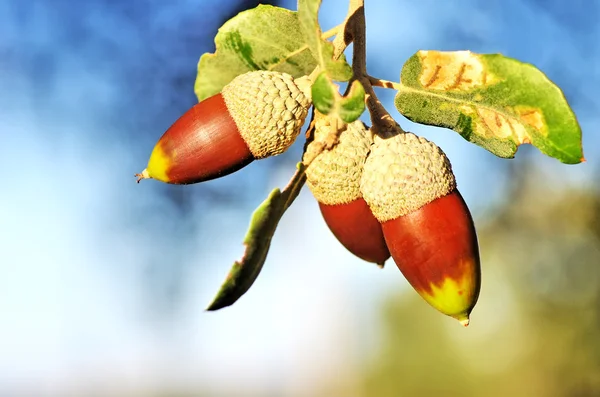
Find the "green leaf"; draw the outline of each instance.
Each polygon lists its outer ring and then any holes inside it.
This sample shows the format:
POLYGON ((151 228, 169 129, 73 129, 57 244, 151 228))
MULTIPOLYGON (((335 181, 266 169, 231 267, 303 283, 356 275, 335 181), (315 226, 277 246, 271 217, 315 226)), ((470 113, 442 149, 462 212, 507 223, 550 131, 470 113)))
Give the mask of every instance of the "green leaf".
POLYGON ((302 163, 298 163, 296 172, 284 190, 274 189, 263 203, 256 209, 251 218, 250 225, 244 240, 245 252, 241 260, 235 262, 216 296, 207 309, 209 311, 215 311, 231 305, 247 292, 258 276, 266 259, 274 233, 282 216, 298 195, 306 179, 302 163))
POLYGON ((323 114, 328 115, 333 111, 336 104, 336 95, 340 96, 335 86, 327 76, 326 72, 321 72, 317 77, 311 87, 311 95, 313 102, 313 104, 317 110, 323 114))
POLYGON ((326 70, 328 74, 333 80, 340 81, 348 81, 352 76, 352 69, 345 59, 343 53, 339 59, 334 59, 334 47, 332 43, 322 38, 322 32, 318 20, 318 13, 321 2, 320 0, 298 0, 298 17, 300 22, 301 30, 313 56, 317 61, 322 70, 326 70))
POLYGON ((399 112, 414 122, 454 129, 467 140, 480 146, 500 157, 513 158, 520 144, 532 144, 547 155, 569 164, 580 163, 583 159, 580 127, 561 90, 536 67, 498 54, 477 54, 467 51, 446 52, 432 51, 419 51, 406 62, 401 73, 401 85, 394 102, 399 112))
POLYGON ((337 88, 327 75, 327 72, 321 72, 317 77, 314 82, 311 89, 311 94, 314 107, 321 113, 326 115, 335 114, 346 123, 350 123, 358 119, 365 109, 365 92, 364 88, 360 82, 355 80, 351 85, 347 96, 341 96, 337 88))
POLYGON ((358 119, 365 110, 365 89, 359 81, 355 80, 350 87, 348 94, 340 99, 340 107, 338 111, 340 118, 346 122, 350 123, 358 119))
POLYGON ((200 58, 195 86, 195 93, 200 101, 216 94, 235 77, 246 72, 256 70, 268 70, 284 72, 296 77, 310 74, 317 64, 305 42, 296 13, 286 9, 265 5, 260 6, 240 13, 224 24, 219 30, 215 38, 216 53, 206 53, 200 58))

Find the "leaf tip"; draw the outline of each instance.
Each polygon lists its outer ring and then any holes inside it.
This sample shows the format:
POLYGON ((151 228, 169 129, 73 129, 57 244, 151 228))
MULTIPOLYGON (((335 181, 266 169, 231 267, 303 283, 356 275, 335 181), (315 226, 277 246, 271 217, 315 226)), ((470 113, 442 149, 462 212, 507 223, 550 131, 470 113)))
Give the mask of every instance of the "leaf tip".
POLYGON ((231 305, 233 302, 229 303, 224 301, 218 296, 208 305, 204 311, 207 312, 213 312, 224 308, 231 305))

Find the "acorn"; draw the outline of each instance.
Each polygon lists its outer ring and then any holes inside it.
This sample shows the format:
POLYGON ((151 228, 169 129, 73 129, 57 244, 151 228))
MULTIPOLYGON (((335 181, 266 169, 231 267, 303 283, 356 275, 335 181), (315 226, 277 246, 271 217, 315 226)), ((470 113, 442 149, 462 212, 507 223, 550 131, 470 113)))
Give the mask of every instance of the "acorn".
POLYGON ((238 76, 223 88, 222 92, 206 99, 195 105, 179 118, 162 136, 152 151, 147 168, 138 175, 138 183, 141 179, 150 178, 173 184, 188 184, 201 182, 227 175, 240 169, 254 160, 281 154, 291 146, 299 134, 311 104, 309 93, 310 88, 305 78, 295 80, 290 74, 268 71, 253 71, 238 76))
POLYGON ((466 327, 469 323, 469 316, 477 301, 480 292, 481 276, 478 243, 474 224, 469 210, 458 190, 450 162, 442 150, 433 143, 411 133, 401 133, 387 139, 375 137, 371 152, 365 163, 361 184, 361 192, 374 215, 381 224, 385 240, 392 257, 400 270, 416 291, 432 306, 441 312, 458 320, 466 327))
POLYGON ((340 135, 337 144, 330 150, 323 150, 332 132, 331 119, 316 112, 314 139, 308 146, 303 160, 315 158, 306 168, 307 185, 316 199, 323 217, 328 227, 341 244, 352 253, 363 260, 375 263, 382 267, 385 261, 391 256, 386 245, 380 223, 374 217, 360 192, 360 183, 365 161, 369 153, 372 140, 370 133, 362 121, 358 120, 348 125, 340 135))

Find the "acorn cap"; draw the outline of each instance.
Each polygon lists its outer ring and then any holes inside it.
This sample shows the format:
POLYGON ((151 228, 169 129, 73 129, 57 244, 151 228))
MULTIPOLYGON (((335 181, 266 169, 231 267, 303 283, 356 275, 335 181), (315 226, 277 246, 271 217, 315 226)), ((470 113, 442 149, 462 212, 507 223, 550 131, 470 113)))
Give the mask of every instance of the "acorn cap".
MULTIPOLYGON (((362 121, 358 120, 347 125, 346 130, 342 132, 336 145, 330 150, 323 150, 310 164, 306 169, 307 185, 318 202, 327 205, 335 205, 349 203, 361 197, 360 184, 364 164, 369 152, 372 141, 370 133, 362 121)), ((314 139, 307 148, 304 159, 312 158, 317 151, 322 150, 331 130, 330 118, 319 114, 316 118, 315 135, 314 139)))
POLYGON ((308 112, 311 103, 309 98, 297 84, 291 75, 284 73, 268 71, 253 71, 238 76, 223 88, 221 93, 231 116, 236 124, 241 136, 248 146, 254 158, 259 159, 283 153, 291 146, 299 134, 308 112))
POLYGON ((433 143, 410 132, 405 132, 386 139, 376 136, 371 151, 364 165, 364 170, 360 186, 363 197, 368 204, 375 217, 381 222, 392 220, 410 213, 433 201, 450 193, 456 188, 456 181, 449 160, 441 149, 433 143))

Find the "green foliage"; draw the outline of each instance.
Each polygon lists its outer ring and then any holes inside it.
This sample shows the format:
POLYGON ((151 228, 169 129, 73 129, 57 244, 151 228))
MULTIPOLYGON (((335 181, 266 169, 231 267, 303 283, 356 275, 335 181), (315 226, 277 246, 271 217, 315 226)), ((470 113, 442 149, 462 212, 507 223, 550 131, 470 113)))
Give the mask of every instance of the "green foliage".
POLYGON ((318 60, 318 64, 333 80, 342 81, 348 81, 352 76, 352 69, 345 60, 342 53, 341 59, 334 59, 334 49, 333 44, 322 38, 322 32, 318 20, 318 13, 321 2, 320 0, 298 0, 298 16, 304 38, 309 47, 314 58, 318 60))
POLYGON ((215 38, 216 50, 214 54, 206 53, 200 58, 195 86, 195 93, 200 101, 218 93, 235 77, 246 72, 256 70, 267 70, 284 72, 296 77, 307 75, 316 67, 316 63, 302 34, 296 13, 285 9, 266 5, 261 5, 253 9, 242 12, 225 23, 219 30, 215 38))
POLYGON ((501 157, 512 158, 521 144, 528 143, 535 145, 544 153, 565 163, 574 164, 583 161, 580 127, 561 90, 534 66, 497 54, 476 54, 466 51, 449 52, 419 51, 407 61, 402 70, 401 79, 402 85, 395 99, 396 108, 405 116, 418 123, 450 128, 461 134, 465 139, 478 145, 501 157))
POLYGON ((216 296, 207 309, 209 311, 217 310, 231 305, 249 289, 258 276, 266 259, 272 238, 279 222, 284 213, 298 195, 305 181, 305 175, 303 167, 299 162, 297 172, 284 190, 274 189, 267 198, 254 212, 251 219, 249 229, 244 240, 246 250, 241 260, 235 262, 216 296))
POLYGON ((315 80, 312 86, 312 92, 313 104, 318 111, 326 115, 336 115, 346 123, 350 123, 358 119, 365 109, 365 93, 364 88, 359 81, 353 81, 347 96, 341 96, 338 90, 328 77, 326 72, 322 72, 315 80))

